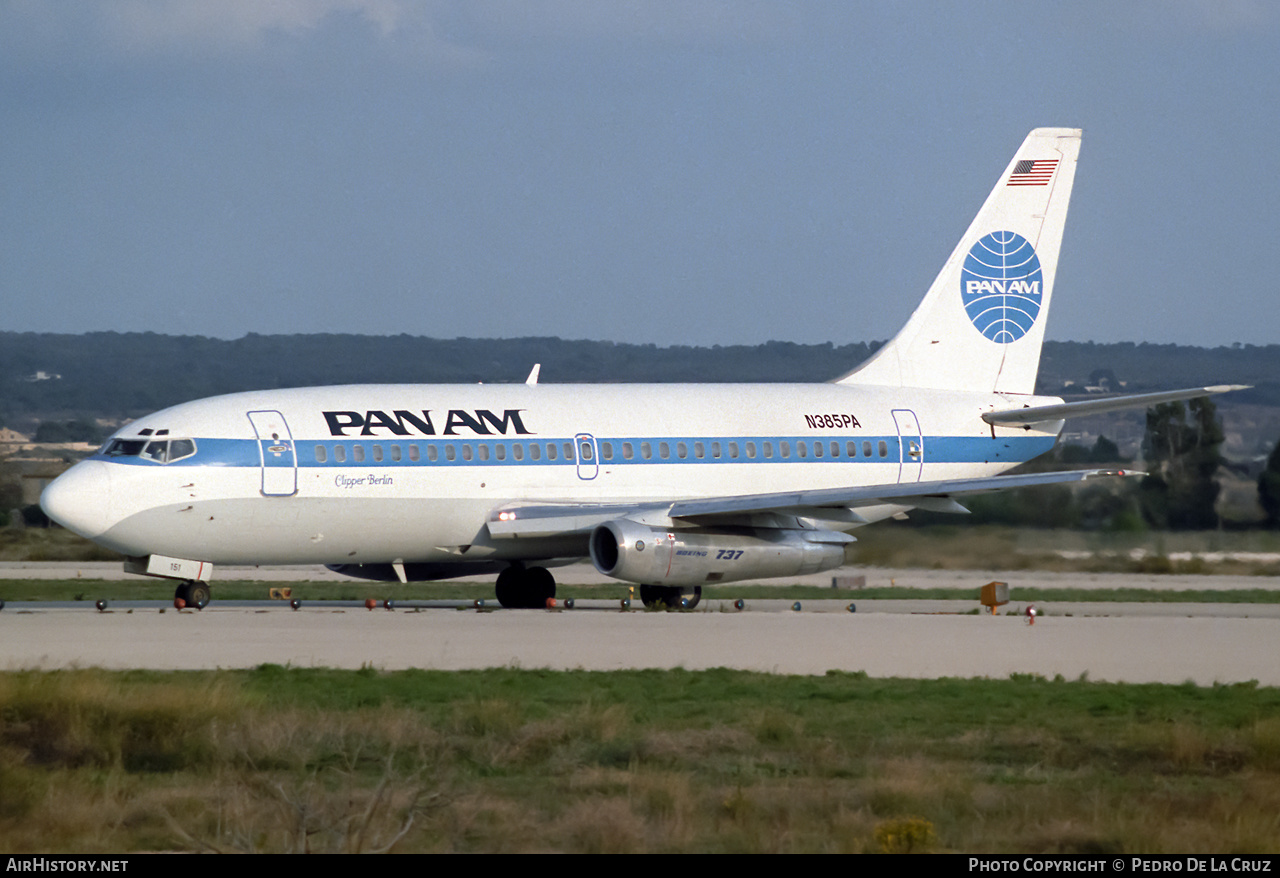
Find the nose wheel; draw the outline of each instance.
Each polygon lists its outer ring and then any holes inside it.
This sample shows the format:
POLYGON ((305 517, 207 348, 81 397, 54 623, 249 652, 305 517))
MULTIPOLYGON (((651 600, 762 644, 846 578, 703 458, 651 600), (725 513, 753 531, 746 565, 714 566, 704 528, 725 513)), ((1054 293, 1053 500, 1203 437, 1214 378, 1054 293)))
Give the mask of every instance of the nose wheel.
POLYGON ((182 599, 186 606, 202 610, 211 600, 210 586, 206 582, 188 580, 180 583, 175 590, 174 600, 182 599))

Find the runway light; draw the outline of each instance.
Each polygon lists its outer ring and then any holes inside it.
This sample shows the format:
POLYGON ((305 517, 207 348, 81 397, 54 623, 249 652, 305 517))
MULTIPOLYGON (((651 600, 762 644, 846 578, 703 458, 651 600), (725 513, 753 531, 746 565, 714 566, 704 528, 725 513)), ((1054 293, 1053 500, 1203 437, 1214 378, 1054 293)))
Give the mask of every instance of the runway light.
POLYGON ((801 611, 802 607, 800 600, 793 603, 791 609, 796 612, 801 611))
POLYGON ((740 598, 735 601, 733 605, 736 610, 743 610, 745 606, 745 603, 743 599, 740 598))
POLYGON ((564 601, 564 607, 567 609, 573 609, 575 605, 575 602, 573 598, 569 598, 564 601))
POLYGON ((620 601, 620 608, 625 611, 631 609, 631 600, 628 598, 622 598, 620 601))
POLYGON ((389 611, 394 610, 395 606, 393 599, 386 599, 383 603, 384 608, 389 611))
POLYGON ((377 601, 372 598, 368 598, 365 602, 366 609, 372 611, 377 605, 377 601))
POLYGON ((180 610, 186 608, 186 601, 182 598, 178 597, 174 599, 173 605, 175 609, 180 610))
POLYGON ((297 599, 291 599, 290 604, 291 608, 296 612, 302 606, 301 601, 297 599))
POLYGON ((485 607, 485 603, 484 599, 475 599, 473 602, 473 608, 479 610, 477 609, 482 609, 485 607))
POLYGON ((99 599, 95 605, 98 611, 103 612, 107 607, 107 600, 99 599))
POLYGON ((848 612, 852 613, 856 613, 856 603, 850 603, 847 607, 848 612))
POLYGON ((546 600, 545 605, 546 609, 551 610, 556 608, 556 603, 555 598, 549 596, 546 600))

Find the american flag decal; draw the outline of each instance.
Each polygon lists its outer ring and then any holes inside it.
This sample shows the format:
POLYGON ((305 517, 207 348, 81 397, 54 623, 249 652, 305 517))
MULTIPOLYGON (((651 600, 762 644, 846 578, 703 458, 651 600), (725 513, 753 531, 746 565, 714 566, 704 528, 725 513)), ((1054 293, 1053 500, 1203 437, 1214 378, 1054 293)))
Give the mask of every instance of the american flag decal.
POLYGON ((1059 159, 1050 159, 1048 160, 1023 160, 1017 162, 1007 182, 1007 186, 1043 186, 1048 184, 1052 177, 1059 159))

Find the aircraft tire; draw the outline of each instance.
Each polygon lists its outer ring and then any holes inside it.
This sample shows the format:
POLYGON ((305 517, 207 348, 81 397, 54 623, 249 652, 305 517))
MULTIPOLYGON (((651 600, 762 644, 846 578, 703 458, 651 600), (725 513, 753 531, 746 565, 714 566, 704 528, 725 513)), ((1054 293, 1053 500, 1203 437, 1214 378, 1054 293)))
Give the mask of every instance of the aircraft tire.
POLYGON ((501 606, 507 609, 520 608, 524 605, 520 601, 522 594, 521 584, 523 569, 512 565, 500 572, 495 583, 495 596, 501 606))
POLYGON ((539 609, 545 607, 548 599, 556 597, 556 586, 553 575, 545 568, 540 567, 524 568, 513 566, 501 571, 495 584, 495 594, 500 605, 505 608, 539 609))
POLYGON ((197 581, 189 584, 188 589, 188 596, 186 599, 187 606, 201 610, 208 605, 211 599, 210 586, 206 583, 197 581))
POLYGON ((641 584, 640 589, 640 595, 643 605, 648 609, 658 609, 662 610, 677 609, 693 609, 700 603, 701 595, 701 586, 690 587, 645 585, 641 584))
POLYGON ((546 606, 548 600, 554 599, 556 592, 556 585, 553 575, 544 567, 533 567, 526 570, 525 585, 526 593, 530 602, 528 606, 532 608, 542 608, 546 606))

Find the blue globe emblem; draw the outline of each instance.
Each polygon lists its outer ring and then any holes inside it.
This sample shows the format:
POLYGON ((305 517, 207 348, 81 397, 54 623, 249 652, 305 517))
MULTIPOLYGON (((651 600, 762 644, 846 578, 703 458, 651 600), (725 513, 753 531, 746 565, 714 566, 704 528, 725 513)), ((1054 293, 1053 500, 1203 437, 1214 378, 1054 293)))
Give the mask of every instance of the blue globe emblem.
POLYGON ((1039 315, 1043 292, 1043 275, 1038 257, 1029 241, 1016 233, 1009 231, 997 231, 984 236, 971 248, 964 261, 961 273, 961 297, 963 306, 973 324, 983 336, 995 343, 1007 344, 1018 340, 1030 330, 1039 315))

